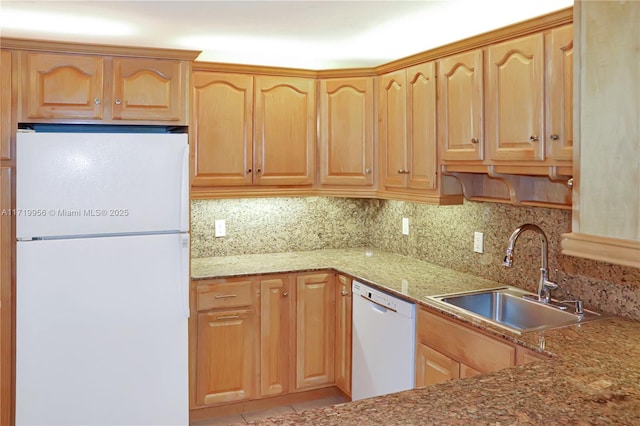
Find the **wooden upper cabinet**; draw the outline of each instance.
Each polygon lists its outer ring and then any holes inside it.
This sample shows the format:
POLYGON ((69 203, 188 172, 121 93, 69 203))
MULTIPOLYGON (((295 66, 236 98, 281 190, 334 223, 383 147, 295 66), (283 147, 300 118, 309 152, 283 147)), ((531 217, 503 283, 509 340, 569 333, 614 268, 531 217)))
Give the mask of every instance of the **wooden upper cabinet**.
POLYGON ((83 122, 116 123, 120 124, 124 121, 151 124, 169 123, 175 125, 187 125, 187 101, 188 97, 187 84, 189 80, 190 68, 189 62, 184 60, 110 57, 110 56, 23 52, 21 64, 22 73, 21 94, 22 102, 21 121, 44 122, 83 122))
POLYGON ((194 71, 192 78, 192 121, 190 130, 193 173, 192 186, 225 186, 248 185, 252 184, 253 140, 253 77, 249 75, 220 73, 205 71, 194 71))
POLYGON ((436 118, 436 67, 434 61, 410 67, 406 70, 407 76, 406 82, 407 92, 407 164, 404 171, 407 178, 406 186, 415 189, 436 189, 437 157, 436 118))
POLYGON ((175 60, 115 58, 113 62, 113 119, 120 120, 163 121, 183 121, 186 116, 186 107, 183 102, 183 92, 187 90, 186 83, 188 79, 189 68, 183 61, 175 60))
POLYGON ((24 109, 23 116, 26 120, 35 119, 72 119, 99 120, 103 119, 105 99, 104 92, 104 59, 99 56, 90 56, 24 52, 24 58, 23 91, 22 95, 24 109))
POLYGON ((550 40, 549 65, 547 69, 547 76, 549 95, 549 100, 547 110, 547 127, 546 136, 547 154, 554 160, 572 162, 573 156, 573 26, 569 25, 551 30, 550 40))
POLYGON ((362 77, 360 78, 326 79, 320 81, 320 183, 328 185, 360 185, 364 186, 373 184, 374 138, 374 77, 362 77))
POLYGON ((316 127, 316 105, 315 80, 310 78, 258 76, 255 80, 255 120, 254 137, 255 145, 254 162, 255 176, 254 183, 261 185, 310 185, 314 183, 316 127))
POLYGON ((542 33, 528 36, 493 45, 488 48, 487 97, 486 125, 489 159, 501 161, 544 160, 544 37, 542 33))
POLYGON ((381 170, 381 182, 384 187, 397 188, 404 187, 407 164, 407 146, 406 141, 407 133, 406 120, 407 116, 406 85, 406 70, 399 70, 381 76, 379 80, 379 139, 381 170))
POLYGON ((334 379, 335 298, 334 289, 334 274, 326 273, 300 275, 296 277, 296 351, 295 355, 296 363, 296 386, 298 390, 332 384, 334 379))
POLYGON ((2 95, 0 99, 0 160, 7 160, 11 159, 12 119, 12 103, 13 99, 12 92, 12 55, 10 51, 0 51, 0 92, 2 95))
POLYGON ((268 396, 279 395, 288 393, 289 387, 289 357, 291 352, 289 347, 290 327, 290 315, 291 307, 290 286, 288 276, 283 276, 260 280, 260 396, 268 396))
POLYGON ((436 189, 437 153, 436 124, 436 86, 435 63, 429 62, 383 75, 380 79, 380 101, 379 105, 381 174, 383 187, 391 188, 436 189))
POLYGON ((445 161, 456 160, 470 161, 483 160, 484 149, 483 112, 484 108, 483 87, 483 50, 476 50, 441 59, 438 65, 438 119, 439 145, 441 149, 441 159, 445 161))

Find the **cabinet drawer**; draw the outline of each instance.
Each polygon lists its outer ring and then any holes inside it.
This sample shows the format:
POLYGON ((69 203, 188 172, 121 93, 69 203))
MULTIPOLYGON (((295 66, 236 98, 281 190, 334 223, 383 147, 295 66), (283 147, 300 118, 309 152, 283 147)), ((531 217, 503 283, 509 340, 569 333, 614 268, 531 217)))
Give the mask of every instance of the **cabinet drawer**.
POLYGON ((245 281, 227 282, 215 283, 197 286, 197 310, 200 311, 212 309, 236 307, 253 305, 253 282, 249 280, 245 281))
POLYGON ((418 338, 420 342, 435 349, 444 354, 452 357, 480 372, 494 371, 515 365, 515 348, 507 344, 498 341, 454 322, 420 309, 418 313, 418 338))

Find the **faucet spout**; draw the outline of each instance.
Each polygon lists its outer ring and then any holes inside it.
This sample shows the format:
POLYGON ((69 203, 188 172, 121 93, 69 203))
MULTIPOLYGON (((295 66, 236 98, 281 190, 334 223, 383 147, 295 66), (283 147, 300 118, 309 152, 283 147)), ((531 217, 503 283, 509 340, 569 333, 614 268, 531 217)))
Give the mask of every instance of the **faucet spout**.
POLYGON ((534 231, 538 233, 541 241, 541 258, 540 277, 538 287, 538 300, 547 303, 550 299, 549 290, 557 289, 557 284, 548 280, 548 241, 545 233, 540 227, 534 224, 524 224, 514 230, 509 239, 509 243, 506 251, 506 255, 504 259, 503 265, 507 267, 511 267, 513 263, 513 255, 518 237, 524 232, 528 230, 534 231))

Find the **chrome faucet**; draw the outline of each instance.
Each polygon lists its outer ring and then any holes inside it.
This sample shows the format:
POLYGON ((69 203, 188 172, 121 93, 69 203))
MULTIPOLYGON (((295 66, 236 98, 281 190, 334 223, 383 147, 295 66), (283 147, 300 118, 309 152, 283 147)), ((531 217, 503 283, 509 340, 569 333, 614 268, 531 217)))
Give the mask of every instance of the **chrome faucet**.
POLYGON ((542 257, 540 271, 540 277, 538 287, 538 301, 545 303, 550 302, 550 297, 549 290, 553 290, 558 288, 558 285, 554 282, 548 280, 548 244, 546 236, 544 232, 539 226, 532 224, 524 224, 517 228, 512 234, 509 239, 509 243, 504 260, 503 265, 507 267, 511 267, 513 262, 513 253, 516 241, 522 232, 529 230, 535 231, 539 233, 542 246, 541 257, 542 257))

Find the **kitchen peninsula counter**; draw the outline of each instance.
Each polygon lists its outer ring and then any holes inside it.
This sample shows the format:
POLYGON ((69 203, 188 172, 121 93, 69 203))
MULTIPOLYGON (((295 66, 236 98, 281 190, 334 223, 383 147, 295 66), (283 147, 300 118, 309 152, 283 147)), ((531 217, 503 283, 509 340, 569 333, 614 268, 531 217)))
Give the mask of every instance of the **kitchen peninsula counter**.
POLYGON ((303 252, 247 255, 191 259, 193 280, 260 274, 299 272, 333 269, 482 330, 492 335, 521 345, 529 349, 548 355, 550 359, 468 378, 384 396, 250 422, 255 424, 299 425, 446 424, 640 424, 640 323, 622 318, 614 317, 554 330, 517 335, 432 303, 426 296, 502 286, 499 282, 483 279, 407 257, 375 250, 355 249, 331 249, 303 252))

